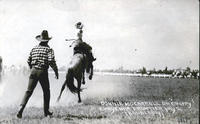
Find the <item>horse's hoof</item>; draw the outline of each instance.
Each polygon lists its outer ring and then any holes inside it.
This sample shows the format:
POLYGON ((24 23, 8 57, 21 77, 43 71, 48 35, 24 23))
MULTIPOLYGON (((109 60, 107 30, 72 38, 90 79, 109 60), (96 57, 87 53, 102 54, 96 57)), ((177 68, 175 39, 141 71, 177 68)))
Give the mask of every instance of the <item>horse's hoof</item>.
POLYGON ((81 100, 79 100, 78 103, 81 103, 81 100))
POLYGON ((83 81, 82 84, 85 84, 85 81, 83 81))
POLYGON ((18 113, 17 114, 17 118, 21 119, 22 117, 22 113, 20 112, 18 113))
POLYGON ((92 75, 91 76, 90 74, 89 79, 92 80, 92 75))

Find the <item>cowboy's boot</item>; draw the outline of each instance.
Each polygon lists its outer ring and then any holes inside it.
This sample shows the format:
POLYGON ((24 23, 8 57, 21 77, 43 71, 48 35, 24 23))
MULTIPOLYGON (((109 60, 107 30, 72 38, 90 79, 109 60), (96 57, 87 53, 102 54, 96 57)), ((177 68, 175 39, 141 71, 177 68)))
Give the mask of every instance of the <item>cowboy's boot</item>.
POLYGON ((49 103, 44 103, 47 105, 44 105, 44 115, 45 117, 49 116, 52 117, 53 113, 54 112, 50 112, 49 109, 49 103))
POLYGON ((18 118, 22 118, 22 114, 25 107, 25 105, 21 105, 19 110, 17 114, 17 116, 18 118))
POLYGON ((48 111, 47 110, 44 114, 45 117, 50 116, 50 118, 53 114, 53 112, 48 111))
POLYGON ((49 111, 50 95, 50 91, 48 88, 47 91, 44 92, 44 115, 45 117, 50 116, 50 118, 53 114, 54 113, 49 111))

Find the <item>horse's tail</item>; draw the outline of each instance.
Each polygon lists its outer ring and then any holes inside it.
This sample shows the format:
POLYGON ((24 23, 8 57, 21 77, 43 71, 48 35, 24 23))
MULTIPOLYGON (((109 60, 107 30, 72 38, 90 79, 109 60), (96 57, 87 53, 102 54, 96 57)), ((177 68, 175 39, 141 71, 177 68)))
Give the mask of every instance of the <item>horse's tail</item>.
POLYGON ((78 89, 74 84, 74 78, 73 69, 69 68, 66 76, 66 82, 67 86, 72 93, 78 93, 78 91, 82 91, 82 89, 78 89))

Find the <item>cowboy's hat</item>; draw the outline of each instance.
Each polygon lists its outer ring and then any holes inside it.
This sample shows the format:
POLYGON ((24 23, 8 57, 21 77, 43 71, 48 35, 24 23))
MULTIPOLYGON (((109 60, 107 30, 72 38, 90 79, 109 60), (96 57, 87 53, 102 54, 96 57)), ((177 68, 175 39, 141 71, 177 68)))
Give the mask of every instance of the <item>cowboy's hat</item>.
POLYGON ((36 36, 36 39, 41 42, 45 42, 49 41, 52 37, 49 37, 48 35, 48 31, 47 30, 43 30, 41 34, 41 35, 36 36))

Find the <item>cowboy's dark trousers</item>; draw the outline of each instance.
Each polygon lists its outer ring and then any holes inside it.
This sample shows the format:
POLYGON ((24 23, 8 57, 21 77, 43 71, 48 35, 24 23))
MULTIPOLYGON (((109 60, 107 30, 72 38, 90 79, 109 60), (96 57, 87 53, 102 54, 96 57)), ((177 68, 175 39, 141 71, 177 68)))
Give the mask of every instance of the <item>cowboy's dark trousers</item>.
POLYGON ((23 110, 26 105, 34 90, 36 86, 38 81, 40 82, 43 92, 44 100, 44 113, 47 113, 49 109, 50 95, 50 89, 48 75, 48 70, 44 70, 33 68, 32 67, 31 73, 29 79, 28 87, 21 104, 23 110))

